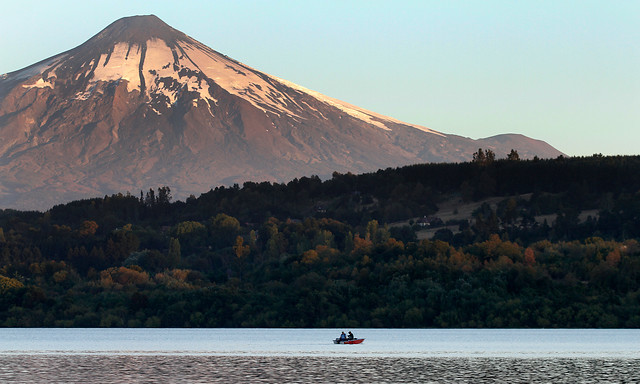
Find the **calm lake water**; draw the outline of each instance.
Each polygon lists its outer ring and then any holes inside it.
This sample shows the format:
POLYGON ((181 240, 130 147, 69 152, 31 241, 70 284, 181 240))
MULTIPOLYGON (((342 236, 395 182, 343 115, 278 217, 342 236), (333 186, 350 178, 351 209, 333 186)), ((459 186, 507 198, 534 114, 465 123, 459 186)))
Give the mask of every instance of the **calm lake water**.
POLYGON ((337 329, 0 329, 0 383, 158 383, 285 382, 497 383, 626 383, 640 381, 640 330, 532 330, 350 329, 356 336, 367 340, 361 345, 333 345, 332 340, 342 331, 337 329))

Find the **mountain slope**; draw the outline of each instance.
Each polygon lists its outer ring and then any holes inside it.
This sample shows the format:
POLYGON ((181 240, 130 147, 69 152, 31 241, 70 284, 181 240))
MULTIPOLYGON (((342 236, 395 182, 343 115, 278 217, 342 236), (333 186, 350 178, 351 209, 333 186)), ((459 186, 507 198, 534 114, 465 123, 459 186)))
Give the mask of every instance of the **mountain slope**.
POLYGON ((0 78, 0 207, 45 209, 54 204, 74 199, 168 185, 178 198, 201 193, 216 185, 247 181, 284 181, 304 175, 329 175, 333 172, 361 172, 420 162, 468 160, 477 147, 491 148, 499 155, 513 148, 525 156, 554 157, 561 153, 545 143, 535 143, 523 136, 503 136, 509 145, 505 146, 498 140, 477 141, 406 123, 359 108, 258 71, 217 52, 152 16, 135 16, 118 20, 80 46, 0 78))

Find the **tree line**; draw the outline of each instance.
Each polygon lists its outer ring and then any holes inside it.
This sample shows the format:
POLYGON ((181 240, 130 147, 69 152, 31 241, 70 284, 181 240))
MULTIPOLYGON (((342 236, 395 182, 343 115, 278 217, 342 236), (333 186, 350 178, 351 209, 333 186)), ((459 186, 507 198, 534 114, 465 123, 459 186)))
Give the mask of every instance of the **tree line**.
POLYGON ((332 178, 304 177, 285 183, 253 183, 215 188, 199 196, 173 202, 169 186, 136 195, 127 193, 61 204, 45 212, 0 211, 0 326, 137 327, 640 327, 640 198, 640 157, 593 157, 521 160, 512 152, 507 159, 497 159, 481 149, 471 162, 456 164, 421 164, 358 175, 334 173, 332 178), (482 204, 471 216, 435 233, 430 239, 417 240, 417 225, 389 225, 397 221, 437 214, 438 204, 451 198, 474 202, 498 195, 501 199, 497 205, 482 204), (586 210, 598 213, 585 219, 579 215, 586 210), (551 215, 553 220, 539 222, 539 215, 551 215))

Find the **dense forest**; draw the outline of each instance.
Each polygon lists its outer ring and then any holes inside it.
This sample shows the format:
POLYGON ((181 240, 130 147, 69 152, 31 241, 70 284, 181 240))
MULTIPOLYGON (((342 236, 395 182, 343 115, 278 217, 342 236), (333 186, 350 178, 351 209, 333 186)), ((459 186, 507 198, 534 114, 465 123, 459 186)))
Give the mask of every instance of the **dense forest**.
POLYGON ((490 151, 479 150, 471 162, 456 164, 420 164, 359 175, 335 173, 329 180, 306 176, 286 183, 252 182, 213 189, 199 196, 173 202, 169 186, 85 200, 56 206, 45 212, 0 211, 0 327, 541 327, 640 327, 640 156, 592 157, 520 160, 513 150, 507 159, 496 159, 490 151), (478 202, 478 208, 463 220, 420 222, 419 218, 438 217, 440 204, 451 201, 478 202), (433 235, 423 237, 425 225, 431 227, 433 235), (498 197, 494 205, 482 201, 498 197))

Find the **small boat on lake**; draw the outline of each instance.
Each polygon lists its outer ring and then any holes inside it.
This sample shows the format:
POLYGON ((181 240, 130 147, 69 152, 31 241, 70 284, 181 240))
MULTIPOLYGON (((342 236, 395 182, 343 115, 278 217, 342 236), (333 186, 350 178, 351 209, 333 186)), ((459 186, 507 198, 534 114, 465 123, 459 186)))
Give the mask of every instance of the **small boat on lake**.
POLYGON ((343 339, 337 338, 333 340, 334 344, 358 344, 362 343, 365 339, 364 338, 358 339, 359 338, 351 339, 343 339))

